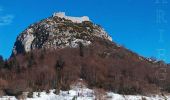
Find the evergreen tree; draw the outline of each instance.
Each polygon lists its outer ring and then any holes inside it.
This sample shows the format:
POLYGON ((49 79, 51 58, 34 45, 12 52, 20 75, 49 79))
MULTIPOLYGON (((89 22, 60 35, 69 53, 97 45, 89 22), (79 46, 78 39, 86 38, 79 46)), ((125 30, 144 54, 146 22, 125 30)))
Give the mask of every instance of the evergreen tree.
POLYGON ((0 54, 0 69, 4 67, 4 61, 2 56, 0 54))
POLYGON ((10 63, 6 60, 5 60, 4 64, 4 68, 5 68, 9 70, 13 69, 12 68, 10 63))
POLYGON ((83 57, 84 57, 84 50, 83 52, 84 47, 82 43, 83 42, 79 42, 79 46, 80 56, 83 57))

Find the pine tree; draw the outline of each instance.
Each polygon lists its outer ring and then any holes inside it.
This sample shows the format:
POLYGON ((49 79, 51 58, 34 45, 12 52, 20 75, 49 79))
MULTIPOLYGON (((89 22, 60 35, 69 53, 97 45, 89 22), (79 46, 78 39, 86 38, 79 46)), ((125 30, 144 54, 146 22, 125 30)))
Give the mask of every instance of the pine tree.
POLYGON ((79 42, 79 46, 80 56, 83 57, 84 57, 84 50, 83 52, 84 47, 82 43, 83 42, 79 42))
POLYGON ((0 69, 4 67, 4 61, 2 56, 0 54, 0 69))
POLYGON ((4 64, 4 68, 7 68, 5 69, 11 70, 12 68, 11 64, 6 60, 5 60, 4 64))

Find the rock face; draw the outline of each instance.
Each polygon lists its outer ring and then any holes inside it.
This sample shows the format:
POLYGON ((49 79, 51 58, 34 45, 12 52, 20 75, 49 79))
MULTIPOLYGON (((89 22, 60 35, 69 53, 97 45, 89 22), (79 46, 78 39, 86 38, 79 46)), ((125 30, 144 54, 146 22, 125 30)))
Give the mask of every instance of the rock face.
POLYGON ((54 13, 53 16, 43 20, 37 23, 31 25, 18 36, 13 49, 13 54, 17 54, 25 52, 28 52, 35 49, 39 49, 43 48, 48 49, 48 48, 53 49, 61 48, 70 47, 74 48, 77 47, 79 42, 80 42, 84 45, 88 45, 92 43, 93 37, 98 37, 112 41, 112 38, 106 33, 102 27, 91 22, 89 18, 87 16, 81 17, 74 17, 66 16, 65 13, 61 12, 59 13, 54 13))

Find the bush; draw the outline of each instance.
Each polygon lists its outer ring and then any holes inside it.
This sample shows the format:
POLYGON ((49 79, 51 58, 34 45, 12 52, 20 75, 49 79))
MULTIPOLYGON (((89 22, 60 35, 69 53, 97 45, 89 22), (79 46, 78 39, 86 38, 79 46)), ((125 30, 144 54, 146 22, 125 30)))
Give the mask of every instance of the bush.
POLYGON ((148 100, 144 97, 142 97, 142 100, 148 100))
POLYGON ((131 95, 142 94, 142 92, 140 88, 138 88, 131 86, 133 87, 120 87, 120 89, 118 91, 119 94, 131 95))
POLYGON ((168 85, 164 87, 163 90, 168 92, 169 94, 170 92, 170 85, 168 85))
POLYGON ((9 96, 13 96, 17 97, 23 94, 21 93, 24 92, 18 89, 4 89, 5 94, 9 96))
POLYGON ((27 96, 29 98, 33 98, 33 92, 29 92, 27 96))

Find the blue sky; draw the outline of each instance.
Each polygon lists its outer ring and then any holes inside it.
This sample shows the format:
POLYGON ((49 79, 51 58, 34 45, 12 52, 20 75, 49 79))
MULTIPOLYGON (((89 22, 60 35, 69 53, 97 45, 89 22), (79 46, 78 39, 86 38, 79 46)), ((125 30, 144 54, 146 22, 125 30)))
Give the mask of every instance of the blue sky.
POLYGON ((170 10, 169 2, 165 4, 156 4, 155 1, 157 0, 83 0, 25 0, 0 0, 0 55, 3 55, 4 58, 8 58, 10 56, 13 45, 17 36, 26 28, 31 24, 40 20, 46 18, 50 16, 55 12, 66 12, 66 15, 73 16, 85 16, 83 15, 89 16, 91 20, 95 23, 99 24, 104 27, 107 32, 111 35, 114 41, 139 54, 146 57, 155 57, 159 58, 159 49, 163 49, 165 52, 165 61, 170 63, 170 22, 168 22, 170 18, 169 15, 170 13, 169 8, 170 10), (167 23, 162 23, 160 24, 156 23, 157 19, 157 12, 161 8, 164 13, 167 23), (160 43, 160 34, 159 29, 163 29, 164 31, 161 36, 163 41, 160 43))

